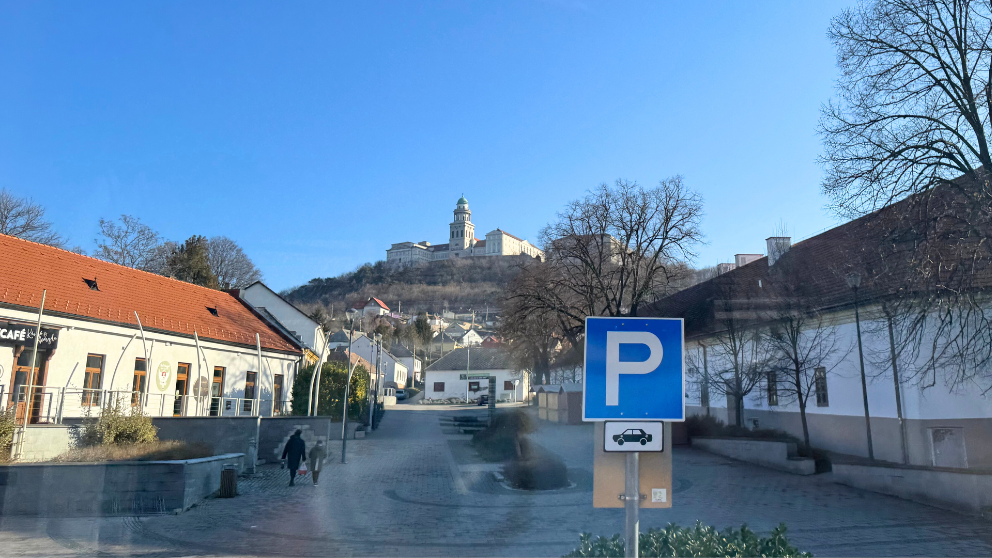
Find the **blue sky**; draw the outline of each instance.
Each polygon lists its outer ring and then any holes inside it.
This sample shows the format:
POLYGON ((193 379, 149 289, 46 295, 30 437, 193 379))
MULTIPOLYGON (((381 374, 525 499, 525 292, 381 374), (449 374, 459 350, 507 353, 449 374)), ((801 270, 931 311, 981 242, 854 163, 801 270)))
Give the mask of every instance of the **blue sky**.
POLYGON ((463 193, 470 202, 478 237, 497 227, 529 240, 569 201, 597 184, 623 178, 649 184, 677 173, 704 196, 706 245, 699 248, 698 266, 730 261, 735 253, 764 252, 764 241, 783 221, 795 238, 805 238, 837 223, 819 192, 821 144, 815 133, 820 105, 833 95, 834 51, 824 35, 830 19, 851 2, 603 2, 502 0, 498 2, 8 2, 0 4, 0 185, 42 203, 70 243, 92 251, 99 218, 133 213, 169 239, 181 240, 193 234, 226 235, 241 243, 276 290, 350 270, 364 262, 381 259, 390 243, 406 240, 446 241, 455 200, 463 193))

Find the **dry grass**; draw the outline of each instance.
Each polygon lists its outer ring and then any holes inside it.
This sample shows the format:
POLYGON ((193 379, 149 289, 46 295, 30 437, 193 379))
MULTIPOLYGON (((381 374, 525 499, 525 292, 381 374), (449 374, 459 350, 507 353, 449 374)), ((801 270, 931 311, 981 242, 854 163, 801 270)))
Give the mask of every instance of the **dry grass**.
POLYGON ((149 443, 126 445, 103 445, 73 449, 54 458, 52 462, 97 462, 120 461, 151 461, 195 459, 212 456, 214 450, 205 444, 199 443, 188 443, 177 441, 159 441, 149 443))

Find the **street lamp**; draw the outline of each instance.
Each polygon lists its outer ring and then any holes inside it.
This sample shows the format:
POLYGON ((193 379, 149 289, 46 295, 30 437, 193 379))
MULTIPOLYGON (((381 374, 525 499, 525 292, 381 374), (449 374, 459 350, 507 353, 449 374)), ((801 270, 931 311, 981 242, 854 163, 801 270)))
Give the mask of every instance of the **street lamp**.
POLYGON ((857 272, 851 272, 846 277, 847 284, 852 290, 854 294, 854 303, 860 367, 866 427, 868 454, 869 460, 874 460, 873 448, 871 432, 869 408, 863 352, 859 315, 858 296, 858 292, 861 282, 861 275, 857 272))

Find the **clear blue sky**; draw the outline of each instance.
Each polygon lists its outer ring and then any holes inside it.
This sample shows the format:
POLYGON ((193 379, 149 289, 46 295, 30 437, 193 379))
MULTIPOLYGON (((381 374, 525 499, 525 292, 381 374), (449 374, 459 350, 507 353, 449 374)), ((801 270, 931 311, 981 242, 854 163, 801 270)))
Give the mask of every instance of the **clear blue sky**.
POLYGON ((455 201, 463 192, 470 202, 479 237, 497 227, 531 240, 566 202, 602 182, 623 178, 647 184, 678 173, 705 197, 707 245, 700 247, 697 266, 712 265, 742 252, 764 252, 764 239, 784 220, 793 236, 802 239, 836 223, 818 190, 822 172, 815 161, 822 148, 815 132, 820 105, 833 94, 834 50, 824 36, 830 18, 852 2, 606 2, 502 0, 498 2, 4 2, 0 12, 0 185, 42 203, 69 243, 92 250, 99 217, 135 214, 167 238, 181 240, 193 234, 226 235, 241 243, 276 290, 350 270, 363 262, 381 259, 390 243, 406 240, 446 241, 455 201))

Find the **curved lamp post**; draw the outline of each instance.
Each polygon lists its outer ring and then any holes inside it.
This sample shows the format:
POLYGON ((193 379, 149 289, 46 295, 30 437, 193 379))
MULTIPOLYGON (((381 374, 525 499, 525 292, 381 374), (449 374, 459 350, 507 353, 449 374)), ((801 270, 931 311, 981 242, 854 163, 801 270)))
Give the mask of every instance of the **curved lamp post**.
POLYGON ((861 282, 861 275, 857 272, 851 272, 846 277, 847 284, 852 290, 854 294, 854 304, 858 345, 861 379, 866 427, 868 455, 870 460, 874 460, 867 389, 860 324, 858 298, 858 292, 861 282))

